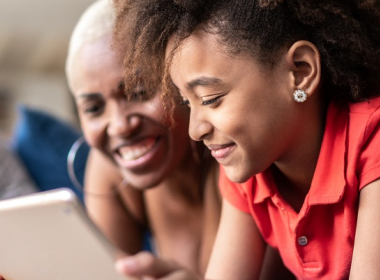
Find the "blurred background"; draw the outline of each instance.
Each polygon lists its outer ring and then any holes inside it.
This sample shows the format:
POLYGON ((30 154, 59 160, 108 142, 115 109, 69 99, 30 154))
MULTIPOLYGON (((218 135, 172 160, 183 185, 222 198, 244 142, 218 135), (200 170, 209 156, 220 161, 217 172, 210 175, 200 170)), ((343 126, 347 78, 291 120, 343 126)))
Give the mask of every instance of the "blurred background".
POLYGON ((65 60, 67 52, 69 37, 77 21, 84 10, 94 1, 90 0, 0 0, 0 130, 6 135, 11 136, 17 117, 17 106, 21 104, 51 113, 68 122, 76 124, 76 116, 74 104, 68 89, 64 71, 65 60))

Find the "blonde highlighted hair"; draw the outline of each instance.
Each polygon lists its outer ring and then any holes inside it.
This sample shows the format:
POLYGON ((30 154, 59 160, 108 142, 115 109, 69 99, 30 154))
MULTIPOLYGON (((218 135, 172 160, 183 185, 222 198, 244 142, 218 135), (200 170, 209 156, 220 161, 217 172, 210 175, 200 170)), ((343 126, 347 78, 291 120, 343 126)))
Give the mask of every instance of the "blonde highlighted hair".
POLYGON ((75 54, 85 45, 96 41, 108 35, 112 35, 115 18, 115 14, 111 0, 98 0, 90 5, 84 12, 77 23, 72 33, 69 44, 68 53, 66 61, 66 75, 68 75, 70 67, 73 61, 75 54))

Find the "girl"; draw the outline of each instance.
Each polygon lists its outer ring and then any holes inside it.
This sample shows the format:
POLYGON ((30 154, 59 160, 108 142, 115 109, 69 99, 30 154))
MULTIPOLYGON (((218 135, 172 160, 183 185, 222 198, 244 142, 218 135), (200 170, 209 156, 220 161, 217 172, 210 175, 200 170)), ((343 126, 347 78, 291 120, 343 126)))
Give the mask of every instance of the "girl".
MULTIPOLYGON (((221 164, 220 185, 223 197, 222 218, 206 276, 210 279, 257 279, 262 265, 265 243, 278 250, 286 266, 300 279, 377 279, 380 274, 380 213, 380 131, 379 67, 380 63, 380 5, 378 1, 346 0, 307 1, 303 0, 216 0, 202 1, 170 0, 150 1, 146 0, 128 1, 118 0, 115 4, 118 14, 116 24, 117 42, 135 51, 126 53, 125 61, 130 67, 124 69, 126 77, 133 76, 138 66, 161 70, 145 84, 152 88, 162 81, 163 94, 170 94, 173 85, 191 110, 189 132, 192 139, 203 142, 211 151, 212 156, 221 164)), ((127 275, 146 275, 160 279, 199 279, 178 266, 145 254, 141 254, 118 262, 117 268, 127 275)))

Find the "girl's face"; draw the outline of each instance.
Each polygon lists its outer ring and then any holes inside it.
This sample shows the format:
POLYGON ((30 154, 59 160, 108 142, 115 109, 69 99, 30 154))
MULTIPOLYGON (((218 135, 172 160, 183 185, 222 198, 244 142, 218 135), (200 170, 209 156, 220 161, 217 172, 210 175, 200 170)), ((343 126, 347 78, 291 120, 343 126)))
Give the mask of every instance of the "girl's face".
POLYGON ((143 102, 138 99, 145 93, 143 88, 137 88, 135 95, 139 97, 134 100, 126 100, 122 85, 122 60, 110 48, 111 38, 107 37, 85 45, 76 55, 69 71, 69 82, 75 98, 84 135, 89 145, 99 150, 118 165, 126 180, 134 186, 141 189, 151 187, 157 184, 175 168, 181 165, 189 154, 190 142, 187 132, 189 118, 188 108, 178 106, 174 111, 175 127, 171 126, 170 119, 165 113, 158 93, 148 101, 143 102))
MULTIPOLYGON (((189 104, 191 112, 189 131, 190 136, 195 140, 202 140, 219 163, 223 165, 229 178, 235 182, 243 182, 270 166, 273 162, 283 160, 288 157, 297 145, 297 135, 301 128, 296 122, 301 116, 296 107, 301 105, 294 102, 292 94, 294 90, 291 81, 291 74, 287 69, 284 62, 280 61, 274 69, 265 71, 260 66, 253 58, 247 55, 232 55, 226 52, 218 41, 217 35, 209 34, 203 31, 197 31, 184 41, 174 55, 170 72, 171 77, 185 102, 189 104)), ((173 43, 169 41, 167 53, 171 52, 173 43)))

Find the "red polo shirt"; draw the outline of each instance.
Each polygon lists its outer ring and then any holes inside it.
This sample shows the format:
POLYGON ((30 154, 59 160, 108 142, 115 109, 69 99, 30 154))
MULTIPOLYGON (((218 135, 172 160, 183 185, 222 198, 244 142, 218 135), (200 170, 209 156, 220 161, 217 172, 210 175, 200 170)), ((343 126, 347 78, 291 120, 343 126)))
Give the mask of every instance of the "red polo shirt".
POLYGON ((273 247, 277 248, 286 266, 300 279, 348 279, 351 263, 357 216, 359 191, 369 183, 380 177, 380 97, 366 102, 351 104, 338 104, 331 102, 328 109, 324 136, 317 165, 309 192, 299 213, 296 213, 277 191, 271 172, 267 170, 253 177, 243 184, 232 183, 227 178, 222 168, 220 174, 220 186, 223 196, 240 210, 251 213, 265 241, 273 247))

